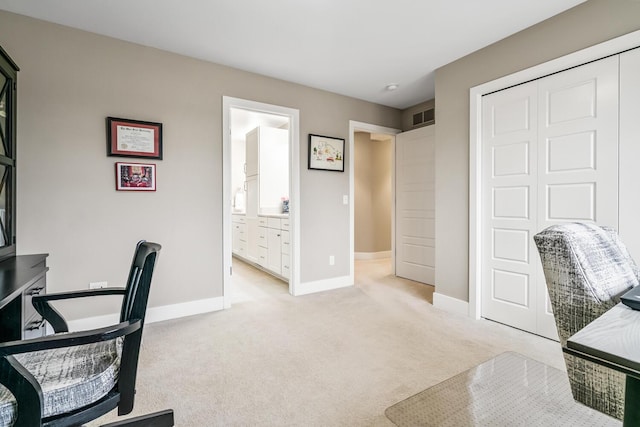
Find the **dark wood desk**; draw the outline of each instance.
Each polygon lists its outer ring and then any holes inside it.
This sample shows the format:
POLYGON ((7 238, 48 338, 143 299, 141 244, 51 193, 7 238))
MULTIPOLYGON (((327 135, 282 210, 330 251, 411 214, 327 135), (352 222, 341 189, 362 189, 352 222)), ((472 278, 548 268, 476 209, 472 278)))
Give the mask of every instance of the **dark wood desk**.
POLYGON ((635 311, 620 303, 615 306, 568 339, 564 352, 617 370, 626 374, 625 399, 625 404, 623 426, 640 426, 640 311, 635 311))
POLYGON ((47 254, 40 254, 36 255, 24 255, 13 257, 0 262, 0 342, 30 338, 45 335, 45 325, 43 319, 35 310, 31 303, 31 298, 35 295, 46 292, 46 273, 49 269, 46 265, 47 254))

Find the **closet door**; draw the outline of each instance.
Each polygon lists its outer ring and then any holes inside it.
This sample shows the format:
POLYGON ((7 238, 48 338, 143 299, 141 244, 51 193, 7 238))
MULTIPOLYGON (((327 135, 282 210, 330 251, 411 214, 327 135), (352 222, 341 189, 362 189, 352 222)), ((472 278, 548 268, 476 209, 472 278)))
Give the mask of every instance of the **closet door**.
MULTIPOLYGON (((559 73, 539 80, 538 183, 538 231, 557 223, 578 221, 618 227, 618 56, 614 56, 559 73)), ((546 336, 556 336, 555 324, 539 259, 536 254, 535 260, 539 275, 537 299, 540 307, 538 318, 537 333, 546 336)))
POLYGON ((483 97, 482 125, 483 129, 483 211, 482 316, 524 330, 536 332, 536 268, 531 259, 535 251, 532 238, 537 228, 536 212, 537 126, 537 82, 532 82, 483 97))
POLYGON ((639 219, 640 207, 639 187, 640 177, 640 48, 620 54, 620 175, 619 183, 620 191, 619 234, 636 262, 640 265, 640 223, 639 219))
POLYGON ((534 234, 553 224, 576 221, 596 223, 618 227, 618 56, 598 61, 483 97, 483 188, 483 209, 482 316, 512 326, 553 339, 558 339, 538 253, 532 238, 534 234))

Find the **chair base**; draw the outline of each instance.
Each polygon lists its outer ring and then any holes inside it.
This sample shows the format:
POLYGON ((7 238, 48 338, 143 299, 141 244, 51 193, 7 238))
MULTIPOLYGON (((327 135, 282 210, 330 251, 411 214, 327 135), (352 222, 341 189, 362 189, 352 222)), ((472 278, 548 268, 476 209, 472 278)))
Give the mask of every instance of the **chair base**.
POLYGON ((174 413, 172 409, 168 409, 157 412, 120 421, 102 425, 101 427, 174 427, 174 413))

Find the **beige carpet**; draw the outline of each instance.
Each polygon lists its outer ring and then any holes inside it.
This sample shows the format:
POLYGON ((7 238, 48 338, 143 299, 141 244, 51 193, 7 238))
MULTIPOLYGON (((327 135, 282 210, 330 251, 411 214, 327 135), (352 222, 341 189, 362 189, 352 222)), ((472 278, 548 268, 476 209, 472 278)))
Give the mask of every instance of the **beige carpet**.
MULTIPOLYGON (((197 316, 146 325, 138 379, 136 406, 131 416, 173 407, 177 426, 393 426, 383 413, 387 407, 506 351, 516 351, 563 370, 562 354, 558 343, 488 321, 477 321, 436 309, 429 303, 434 288, 391 276, 389 260, 361 261, 356 262, 356 287, 297 297, 288 296, 286 284, 234 260, 234 289, 236 297, 231 309, 197 316)), ((92 426, 116 419, 115 414, 108 414, 92 426)))
POLYGON ((484 427, 505 426, 529 426, 552 427, 580 426, 621 427, 620 421, 577 403, 573 400, 566 373, 526 357, 514 352, 506 352, 471 369, 446 380, 388 408, 385 412, 386 416, 399 427, 449 427, 472 426, 484 427))

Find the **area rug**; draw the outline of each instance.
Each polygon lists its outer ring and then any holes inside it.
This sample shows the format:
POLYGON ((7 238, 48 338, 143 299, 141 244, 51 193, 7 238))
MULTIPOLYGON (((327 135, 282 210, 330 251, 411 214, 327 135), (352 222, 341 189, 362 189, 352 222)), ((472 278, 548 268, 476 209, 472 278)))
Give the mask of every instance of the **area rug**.
POLYGON ((507 352, 408 398, 386 409, 385 416, 398 426, 436 426, 440 427, 485 426, 620 426, 621 422, 575 402, 572 397, 566 373, 514 352, 507 352))

